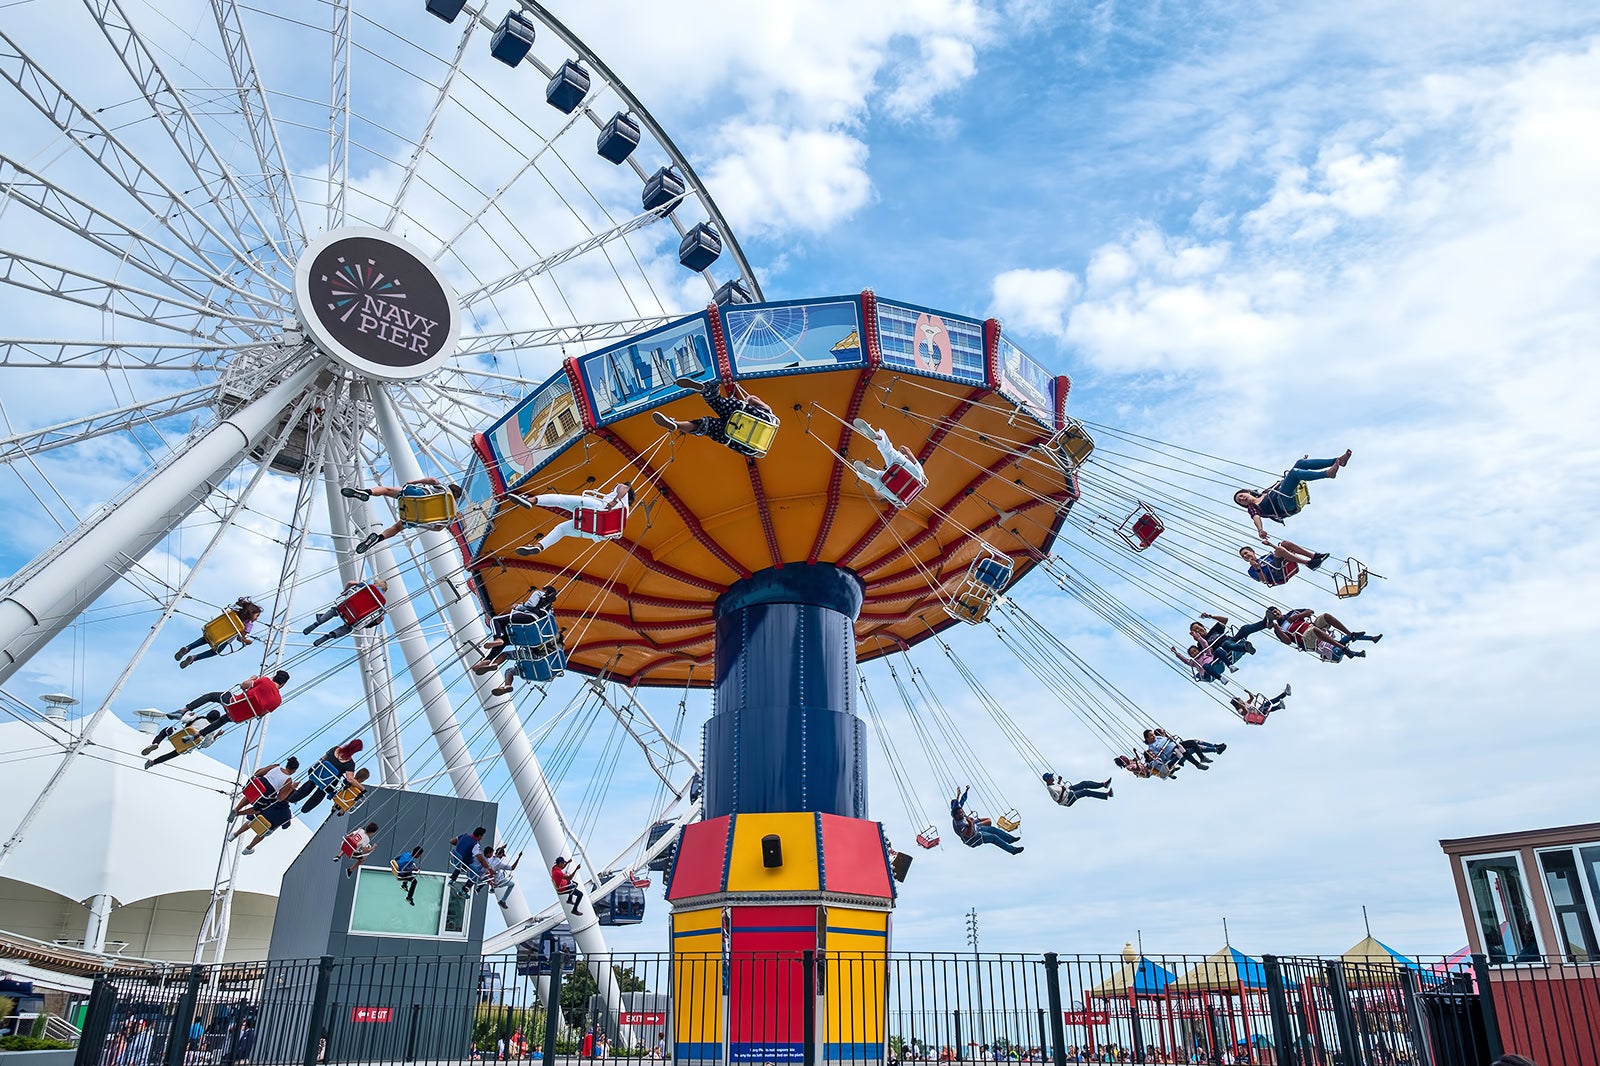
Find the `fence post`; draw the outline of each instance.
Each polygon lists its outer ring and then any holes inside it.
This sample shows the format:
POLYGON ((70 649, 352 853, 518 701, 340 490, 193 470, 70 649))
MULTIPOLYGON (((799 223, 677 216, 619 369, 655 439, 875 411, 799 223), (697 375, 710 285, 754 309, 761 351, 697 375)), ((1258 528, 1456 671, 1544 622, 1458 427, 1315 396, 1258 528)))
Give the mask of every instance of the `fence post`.
POLYGON ((1489 1055, 1492 1061, 1502 1056, 1504 1051, 1493 994, 1487 957, 1482 954, 1473 954, 1471 957, 1489 1055))
POLYGON ((548 999, 545 1005, 546 1014, 542 1053, 542 1061, 546 1064, 554 1064, 560 1016, 560 995, 564 965, 564 954, 558 947, 550 956, 550 974, 548 999))
POLYGON ((96 1066, 102 1054, 116 1000, 116 989, 108 974, 102 973, 94 979, 75 1056, 74 1066, 96 1066))
POLYGON ((1043 955, 1045 970, 1048 1008, 1050 1013, 1050 1025, 1049 1029, 1053 1066, 1066 1066, 1066 1055, 1063 1004, 1059 976, 1059 958, 1056 952, 1047 952, 1043 955))
POLYGON ((334 956, 324 954, 319 960, 313 999, 308 1021, 308 1028, 302 1062, 303 1066, 316 1066, 321 1036, 325 1026, 331 979, 335 963, 334 956))
POLYGON ((957 1061, 965 1060, 966 1056, 962 1042, 961 1017, 961 1012, 959 1008, 954 1008, 952 1012, 953 1023, 954 1047, 957 1061))
POLYGON ((1270 1018, 1274 1034, 1274 1050, 1278 1066, 1294 1066, 1294 1050, 1291 1046, 1294 1037, 1287 1003, 1279 957, 1266 953, 1262 957, 1269 1004, 1270 1018))
POLYGON ((1419 1066, 1433 1066, 1433 1057, 1419 1007, 1420 980, 1417 972, 1409 969, 1402 972, 1402 989, 1413 1046, 1413 1061, 1419 1066))
POLYGON ((195 1015, 199 986, 203 973, 203 967, 197 964, 190 967, 189 978, 184 992, 175 1010, 166 1050, 166 1066, 183 1066, 185 1053, 188 1047, 189 1033, 195 1015))
POLYGON ((817 1061, 817 1048, 816 1019, 817 1010, 816 995, 816 974, 817 954, 815 950, 808 949, 802 952, 802 994, 801 998, 802 1020, 803 1063, 807 1066, 813 1066, 817 1061))
POLYGON ((1344 974, 1342 962, 1336 960, 1326 964, 1329 994, 1332 1004, 1339 1045, 1348 1066, 1363 1066, 1364 1059, 1350 1012, 1349 993, 1344 974))

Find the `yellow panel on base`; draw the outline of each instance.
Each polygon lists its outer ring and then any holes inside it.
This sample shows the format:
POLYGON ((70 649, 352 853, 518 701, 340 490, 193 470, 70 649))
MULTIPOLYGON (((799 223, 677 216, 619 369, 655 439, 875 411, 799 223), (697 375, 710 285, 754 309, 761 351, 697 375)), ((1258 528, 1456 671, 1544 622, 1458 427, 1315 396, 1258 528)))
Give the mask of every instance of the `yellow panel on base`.
POLYGON ((852 1046, 882 1043, 882 1025, 886 1011, 887 981, 888 913, 829 905, 826 909, 826 940, 827 987, 832 993, 826 998, 827 1014, 822 1039, 826 1044, 852 1046))
POLYGON ((800 891, 817 891, 820 885, 816 816, 809 812, 792 813, 751 813, 738 815, 734 822, 734 839, 728 862, 726 891, 738 893, 800 891), (781 839, 782 866, 768 868, 763 865, 762 838, 773 833, 781 839))
POLYGON ((674 956, 672 971, 672 1042, 674 1047, 720 1045, 723 1039, 721 998, 722 980, 722 931, 723 909, 718 907, 699 910, 674 912, 671 917, 671 940, 674 956))

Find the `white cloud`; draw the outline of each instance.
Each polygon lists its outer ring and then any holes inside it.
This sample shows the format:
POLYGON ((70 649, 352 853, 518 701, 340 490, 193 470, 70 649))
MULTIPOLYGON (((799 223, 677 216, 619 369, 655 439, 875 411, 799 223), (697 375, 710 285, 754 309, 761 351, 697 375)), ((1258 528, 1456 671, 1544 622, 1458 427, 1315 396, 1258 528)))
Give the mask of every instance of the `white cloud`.
POLYGON ((1075 275, 1063 270, 1015 269, 996 275, 993 281, 992 305, 994 314, 1003 320, 1007 329, 1015 332, 1063 337, 1066 331, 1066 314, 1082 287, 1075 275))
POLYGON ((842 131, 788 129, 773 124, 728 126, 722 131, 721 142, 726 151, 707 167, 707 181, 716 191, 718 203, 739 233, 768 234, 801 231, 821 232, 833 227, 868 203, 873 191, 866 171, 867 145, 842 131))

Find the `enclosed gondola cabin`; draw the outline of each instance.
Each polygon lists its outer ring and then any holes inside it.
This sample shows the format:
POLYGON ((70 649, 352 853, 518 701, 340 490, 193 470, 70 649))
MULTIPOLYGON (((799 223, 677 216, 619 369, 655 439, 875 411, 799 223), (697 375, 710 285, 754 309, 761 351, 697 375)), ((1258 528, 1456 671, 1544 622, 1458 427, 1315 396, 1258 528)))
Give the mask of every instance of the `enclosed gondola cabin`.
POLYGON ((587 71, 576 60, 567 60, 556 70, 546 87, 546 102, 563 113, 570 114, 579 106, 590 87, 591 80, 587 71))
POLYGON ((686 186, 682 177, 669 167, 662 167, 652 174, 645 182, 641 196, 642 209, 646 211, 668 212, 674 208, 684 195, 686 186))
MULTIPOLYGON (((645 887, 635 883, 631 878, 623 881, 611 894, 594 900, 593 907, 600 926, 616 926, 635 925, 643 922, 646 906, 645 887)), ((615 870, 600 874, 598 880, 604 882, 615 875, 615 870)))
POLYGON ((569 974, 576 968, 577 944, 568 923, 564 922, 540 934, 538 940, 522 943, 517 946, 516 970, 519 975, 530 977, 549 975, 552 971, 552 960, 558 950, 562 957, 562 974, 569 974))
POLYGON ((516 67, 528 55, 535 38, 534 25, 519 11, 513 10, 506 14, 491 40, 490 51, 494 58, 511 67, 516 67))
MULTIPOLYGON (((671 870, 677 846, 676 841, 647 864, 647 869, 655 872, 666 873, 671 870)), ((654 846, 663 836, 672 831, 674 823, 670 821, 662 821, 654 824, 649 829, 647 839, 647 847, 654 846)))
POLYGON ((640 142, 641 131, 638 123, 625 113, 618 111, 604 126, 597 140, 597 153, 603 158, 614 164, 621 164, 630 156, 640 142))
POLYGON ((465 0, 426 0, 426 10, 447 23, 452 23, 465 7, 465 0))
POLYGON ((701 222, 687 231, 680 242, 679 253, 680 263, 686 268, 697 273, 708 269, 720 256, 723 246, 722 238, 715 226, 708 222, 701 222))

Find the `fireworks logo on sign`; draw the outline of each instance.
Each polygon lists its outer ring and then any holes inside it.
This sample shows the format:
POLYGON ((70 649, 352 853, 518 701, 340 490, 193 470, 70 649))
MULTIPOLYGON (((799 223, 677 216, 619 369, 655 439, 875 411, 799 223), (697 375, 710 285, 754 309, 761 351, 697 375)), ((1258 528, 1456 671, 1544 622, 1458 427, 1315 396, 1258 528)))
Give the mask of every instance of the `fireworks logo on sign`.
POLYGON ((339 256, 339 266, 332 277, 322 275, 321 280, 329 286, 331 298, 327 309, 341 321, 348 324, 354 316, 357 331, 415 353, 429 351, 432 334, 439 325, 438 321, 413 312, 402 302, 408 298, 398 277, 386 277, 373 258, 363 263, 350 262, 339 256))

